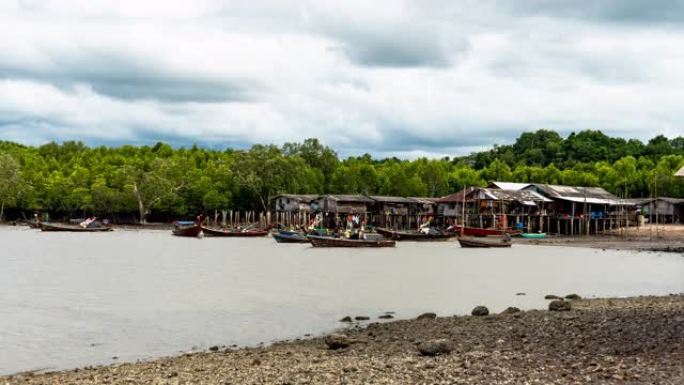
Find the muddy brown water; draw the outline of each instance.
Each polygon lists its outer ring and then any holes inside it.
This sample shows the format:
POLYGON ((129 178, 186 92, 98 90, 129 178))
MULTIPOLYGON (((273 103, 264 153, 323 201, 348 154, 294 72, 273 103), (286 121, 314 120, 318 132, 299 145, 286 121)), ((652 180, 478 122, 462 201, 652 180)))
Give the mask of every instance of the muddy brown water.
POLYGON ((401 243, 394 249, 317 249, 301 244, 276 244, 273 239, 195 239, 172 237, 168 231, 148 230, 122 230, 101 234, 48 233, 22 228, 0 228, 0 375, 35 369, 51 370, 151 358, 204 349, 214 345, 252 345, 325 332, 344 325, 336 321, 345 316, 367 315, 374 321, 385 312, 395 312, 395 318, 410 318, 429 310, 441 315, 466 314, 476 305, 485 305, 495 313, 511 305, 526 309, 546 307, 544 295, 576 293, 586 297, 653 295, 684 292, 684 258, 681 254, 602 250, 568 247, 515 245, 510 249, 461 249, 457 242, 401 243))

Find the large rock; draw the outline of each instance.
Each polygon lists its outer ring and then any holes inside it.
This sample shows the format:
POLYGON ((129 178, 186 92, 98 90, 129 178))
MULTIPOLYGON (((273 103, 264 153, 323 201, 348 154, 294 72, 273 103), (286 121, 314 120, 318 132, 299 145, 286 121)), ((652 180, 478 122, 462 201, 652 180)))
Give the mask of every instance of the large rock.
POLYGON ((450 342, 445 339, 433 339, 419 344, 417 348, 420 354, 424 356, 435 356, 439 355, 448 354, 452 351, 452 347, 450 342))
POLYGON ((350 323, 352 322, 352 318, 349 316, 345 316, 345 317, 339 320, 339 322, 346 322, 350 323))
POLYGON ((420 315, 416 318, 417 320, 434 319, 437 317, 436 313, 431 312, 427 312, 420 315))
POLYGON ((472 315, 475 316, 485 316, 489 315, 489 311, 487 307, 483 306, 476 306, 471 312, 472 315))
POLYGON ((501 314, 510 314, 519 313, 521 310, 519 308, 515 307, 509 307, 505 309, 501 314))
POLYGON ((574 294, 569 294, 565 296, 565 299, 570 300, 580 300, 581 298, 582 297, 577 294, 576 294, 572 293, 574 294))
POLYGON ((548 300, 553 300, 562 299, 562 298, 556 295, 550 294, 549 294, 544 297, 544 298, 548 300))
POLYGON ((570 311, 571 309, 571 303, 567 301, 559 300, 555 300, 549 303, 549 311, 570 311))
POLYGON ((365 321, 370 320, 370 317, 366 316, 356 316, 355 319, 357 321, 365 321))
POLYGON ((354 341, 344 334, 332 333, 324 338, 324 341, 328 348, 332 350, 342 349, 350 346, 354 341))

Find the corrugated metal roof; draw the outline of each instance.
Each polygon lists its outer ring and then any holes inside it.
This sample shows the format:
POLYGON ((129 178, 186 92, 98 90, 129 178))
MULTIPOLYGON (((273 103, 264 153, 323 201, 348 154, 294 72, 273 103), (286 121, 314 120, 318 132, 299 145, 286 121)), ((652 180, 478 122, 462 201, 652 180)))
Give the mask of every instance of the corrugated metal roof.
POLYGON ((416 203, 410 198, 403 197, 381 196, 368 196, 368 197, 377 202, 386 203, 394 203, 405 204, 416 203))
MULTIPOLYGON (((436 203, 458 203, 463 201, 463 189, 452 194, 443 197, 438 199, 436 203)), ((473 191, 474 187, 469 187, 467 188, 466 189, 466 195, 473 191)))
POLYGON ((489 187, 491 188, 493 187, 498 188, 504 190, 521 190, 531 185, 528 183, 503 182, 498 182, 496 181, 491 183, 490 183, 489 187))
POLYGON ((375 201, 370 198, 366 196, 362 195, 343 195, 336 194, 334 195, 326 195, 323 197, 337 201, 348 202, 371 203, 375 201))
POLYGON ((553 201, 536 192, 529 190, 506 190, 491 188, 479 188, 466 196, 477 199, 499 200, 504 201, 517 201, 522 203, 527 202, 549 202, 553 201))
POLYGON ((317 200, 320 195, 308 194, 279 194, 270 198, 271 200, 276 199, 280 197, 284 197, 290 199, 298 201, 305 201, 309 202, 315 200, 316 198, 317 200))
POLYGON ((590 198, 607 200, 612 201, 616 201, 620 198, 599 187, 578 187, 557 185, 537 184, 532 184, 527 189, 534 188, 541 192, 544 195, 550 198, 569 200, 568 198, 590 198))
POLYGON ((436 204, 439 199, 440 198, 436 198, 416 197, 410 197, 407 199, 410 199, 415 202, 419 204, 436 204))

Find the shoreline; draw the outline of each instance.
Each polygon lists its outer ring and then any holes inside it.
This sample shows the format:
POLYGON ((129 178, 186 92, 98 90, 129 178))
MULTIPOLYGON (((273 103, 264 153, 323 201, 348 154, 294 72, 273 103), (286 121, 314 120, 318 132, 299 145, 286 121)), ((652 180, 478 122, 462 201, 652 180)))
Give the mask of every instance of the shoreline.
POLYGON ((425 317, 362 325, 355 323, 325 336, 278 342, 268 346, 231 349, 214 347, 207 352, 191 353, 139 362, 44 373, 21 373, 0 378, 0 384, 176 384, 191 383, 214 384, 277 384, 446 383, 490 384, 545 383, 567 384, 580 383, 605 383, 610 384, 639 383, 684 384, 684 293, 664 296, 569 300, 572 311, 534 310, 477 316, 425 317), (434 357, 420 355, 418 347, 437 339, 443 339, 452 352, 434 357), (331 340, 350 345, 334 350, 328 347, 331 340))
MULTIPOLYGON (((549 234, 547 237, 539 239, 527 239, 519 237, 513 237, 513 245, 531 245, 577 247, 609 250, 629 250, 636 251, 684 253, 684 225, 660 225, 657 229, 646 226, 638 228, 631 228, 622 232, 618 230, 602 234, 570 236, 549 234)), ((173 223, 152 223, 144 225, 134 224, 111 225, 115 229, 129 231, 143 230, 164 231, 169 231, 173 229, 173 223)), ((8 222, 0 224, 7 227, 19 227, 8 222)))

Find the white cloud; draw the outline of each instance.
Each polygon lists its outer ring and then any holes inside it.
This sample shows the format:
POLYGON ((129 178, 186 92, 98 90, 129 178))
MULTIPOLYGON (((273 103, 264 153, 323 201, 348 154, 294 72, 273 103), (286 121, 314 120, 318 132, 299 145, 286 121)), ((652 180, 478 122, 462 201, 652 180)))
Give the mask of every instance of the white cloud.
POLYGON ((147 143, 162 140, 188 145, 192 143, 239 146, 265 142, 282 143, 316 136, 346 154, 366 152, 404 156, 463 154, 475 148, 511 141, 522 131, 543 128, 562 130, 601 129, 610 134, 646 139, 657 134, 683 135, 684 112, 678 106, 684 87, 684 33, 668 19, 661 25, 653 16, 643 23, 623 23, 608 19, 605 9, 588 23, 560 8, 543 12, 496 7, 496 3, 475 1, 378 2, 232 1, 57 1, 25 0, 0 3, 0 138, 35 144, 50 140, 82 139, 90 143, 147 143))

